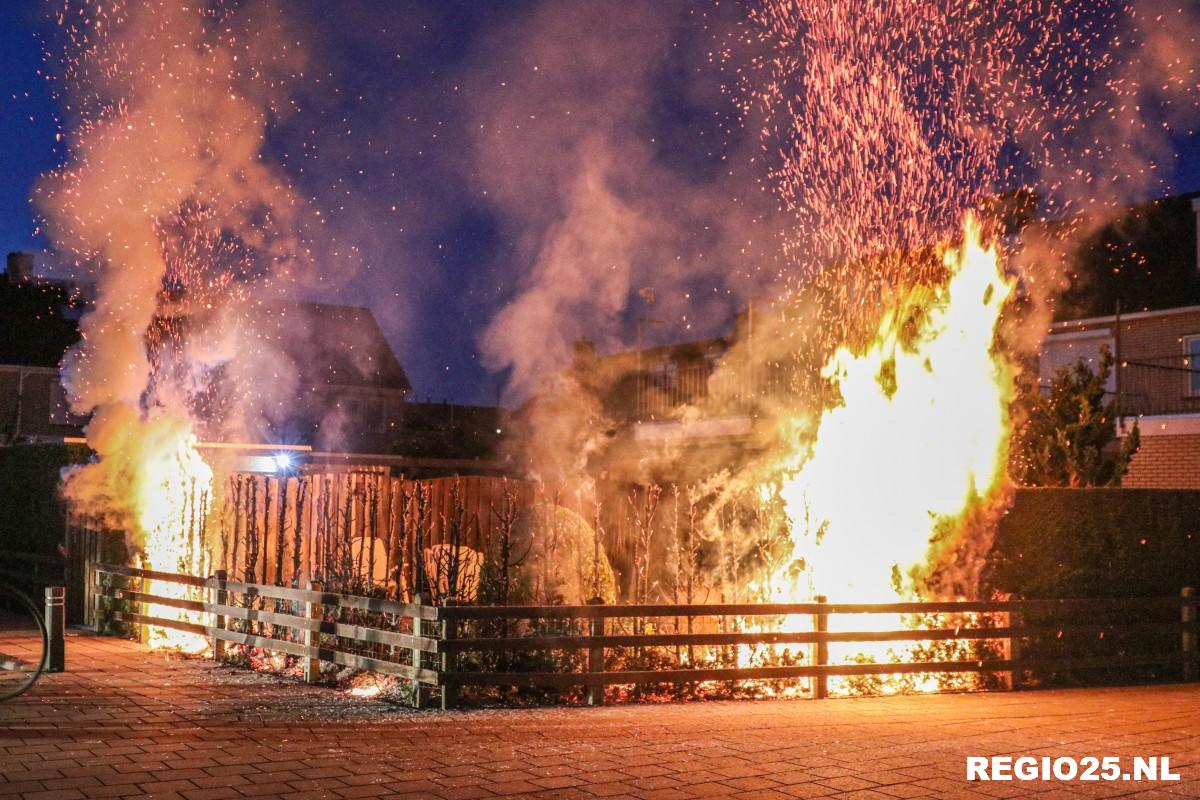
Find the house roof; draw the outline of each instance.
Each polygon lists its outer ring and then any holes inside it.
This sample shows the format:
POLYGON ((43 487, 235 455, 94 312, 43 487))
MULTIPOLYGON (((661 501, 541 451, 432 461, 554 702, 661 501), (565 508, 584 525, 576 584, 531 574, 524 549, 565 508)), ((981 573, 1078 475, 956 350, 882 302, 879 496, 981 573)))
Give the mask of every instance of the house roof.
POLYGON ((1132 206, 1120 217, 1077 242, 1069 286, 1057 303, 1055 317, 1057 321, 1114 315, 1118 301, 1123 314, 1169 309, 1200 304, 1200 270, 1197 261, 1197 219, 1193 201, 1200 197, 1199 191, 1132 206))
POLYGON ((411 384, 371 311, 366 307, 307 302, 278 303, 263 309, 280 323, 280 347, 299 368, 303 382, 312 385, 360 386, 405 391, 411 390, 411 384))
POLYGON ((69 301, 68 290, 61 285, 29 282, 15 283, 0 279, 0 364, 57 368, 67 349, 80 338, 76 321, 61 313, 69 301))
MULTIPOLYGON (((261 306, 260 310, 277 324, 278 345, 300 369, 305 383, 380 388, 408 392, 411 384, 371 311, 366 307, 304 302, 290 302, 261 306)), ((57 368, 66 350, 80 339, 77 320, 62 314, 70 299, 68 291, 58 284, 32 282, 12 283, 0 279, 0 364, 57 368)), ((262 329, 257 335, 272 336, 262 329)))

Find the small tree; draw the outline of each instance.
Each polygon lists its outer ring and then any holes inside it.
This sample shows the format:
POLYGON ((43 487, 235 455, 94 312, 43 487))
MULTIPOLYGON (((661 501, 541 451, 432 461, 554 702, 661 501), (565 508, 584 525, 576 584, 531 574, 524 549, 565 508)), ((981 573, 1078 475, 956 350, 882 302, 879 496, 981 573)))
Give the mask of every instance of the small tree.
POLYGON ((1032 388, 1023 399, 1025 419, 1019 438, 1016 472, 1025 485, 1082 487, 1118 485, 1140 443, 1137 425, 1118 441, 1116 423, 1119 412, 1115 400, 1105 401, 1105 387, 1115 361, 1107 347, 1102 347, 1099 367, 1094 371, 1083 358, 1074 365, 1058 369, 1048 394, 1032 388))

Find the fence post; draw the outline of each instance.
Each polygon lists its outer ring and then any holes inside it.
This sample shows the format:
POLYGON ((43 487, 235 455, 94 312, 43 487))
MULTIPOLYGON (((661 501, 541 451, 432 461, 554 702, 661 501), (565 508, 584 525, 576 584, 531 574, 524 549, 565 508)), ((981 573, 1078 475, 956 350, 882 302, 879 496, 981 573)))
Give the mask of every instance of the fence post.
POLYGON ((108 597, 107 588, 102 583, 102 573, 93 567, 91 571, 94 589, 91 596, 92 610, 92 622, 93 630, 98 634, 103 632, 108 622, 108 608, 104 607, 104 600, 108 597))
POLYGON ((1194 596, 1194 587, 1182 587, 1180 594, 1184 603, 1181 607, 1181 621, 1186 625, 1181 634, 1181 638, 1183 661, 1183 680, 1188 682, 1197 680, 1197 636, 1193 626, 1196 621, 1196 608, 1192 603, 1194 596))
MULTIPOLYGON (((213 660, 220 662, 224 659, 226 643, 224 639, 218 637, 217 632, 225 630, 227 625, 226 615, 217 613, 214 617, 214 632, 212 646, 213 660)), ((226 589, 227 571, 222 569, 215 572, 214 576, 216 581, 215 604, 222 606, 228 605, 228 593, 226 589)))
POLYGON ((96 591, 96 576, 93 569, 93 562, 89 553, 83 564, 83 624, 98 632, 95 595, 96 591))
MULTIPOLYGON (((150 638, 150 627, 143 622, 138 624, 138 642, 144 645, 148 645, 150 638)), ((138 585, 138 591, 144 594, 148 594, 150 589, 149 582, 145 577, 137 577, 138 585)), ((146 613, 148 605, 139 601, 137 606, 139 614, 146 613)))
MULTIPOLYGON (((1022 647, 1020 634, 1008 637, 1008 658, 1012 667, 1009 673, 1009 689, 1014 691, 1020 689, 1023 683, 1023 670, 1019 665, 1022 655, 1021 651, 1022 647)), ((1020 612, 1009 610, 1008 615, 1008 626, 1014 630, 1023 624, 1023 618, 1020 612)))
MULTIPOLYGON (((311 651, 304 658, 304 681, 310 684, 318 682, 320 678, 320 660, 314 651, 320 646, 320 632, 306 627, 303 638, 304 644, 311 651)), ((315 600, 310 597, 306 602, 306 618, 312 620, 323 621, 323 605, 319 597, 315 600)), ((309 580, 306 585, 307 591, 318 593, 322 591, 322 582, 309 580)))
POLYGON ((48 672, 62 672, 65 668, 65 643, 64 639, 65 625, 65 589, 61 586, 47 586, 45 590, 45 600, 44 617, 48 638, 48 646, 46 651, 44 668, 48 672))
POLYGON ((96 580, 96 573, 94 569, 95 562, 90 551, 88 552, 84 563, 84 595, 83 599, 84 613, 84 624, 99 632, 98 614, 96 612, 96 597, 97 593, 96 580))
MULTIPOLYGON (((602 645, 589 647, 588 652, 587 670, 589 674, 603 672, 605 667, 604 660, 604 649, 602 645)), ((587 687, 587 702, 589 706, 599 706, 604 704, 605 696, 605 685, 589 683, 587 687)), ((596 616, 589 618, 589 637, 602 637, 605 632, 605 621, 603 617, 596 616)), ((604 599, 595 596, 587 601, 588 605, 598 606, 604 604, 604 599)))
MULTIPOLYGON (((423 596, 419 593, 413 597, 413 604, 417 607, 417 611, 411 616, 412 626, 412 634, 415 639, 420 639, 423 633, 422 608, 425 604, 423 596)), ((420 681, 414 678, 413 683, 413 702, 416 709, 424 708, 428 702, 428 687, 420 681)), ((422 665, 422 650, 418 641, 414 641, 414 645, 411 651, 412 666, 416 669, 420 669, 422 665)))
MULTIPOLYGON (((826 675, 814 675, 812 686, 813 699, 825 699, 828 695, 828 680, 826 675)), ((813 666, 822 667, 828 665, 828 643, 824 641, 816 641, 814 648, 813 666)), ((828 614, 824 612, 818 612, 813 615, 813 630, 818 634, 828 632, 828 614)), ((814 599, 816 603, 824 605, 827 601, 827 597, 823 595, 817 595, 814 599)))
MULTIPOLYGON (((440 669, 439 682, 441 686, 441 710, 448 710, 457 707, 459 690, 453 676, 456 667, 457 659, 457 653, 443 651, 440 655, 440 669)), ((442 622, 442 641, 452 641, 458 638, 458 620, 452 617, 446 617, 443 613, 446 607, 453 604, 454 600, 447 600, 445 605, 438 609, 438 614, 442 622)))

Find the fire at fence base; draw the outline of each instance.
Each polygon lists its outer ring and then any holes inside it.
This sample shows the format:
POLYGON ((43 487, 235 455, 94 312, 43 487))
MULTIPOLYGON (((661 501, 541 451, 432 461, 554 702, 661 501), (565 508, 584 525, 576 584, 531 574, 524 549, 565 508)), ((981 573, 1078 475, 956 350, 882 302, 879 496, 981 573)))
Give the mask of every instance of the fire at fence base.
MULTIPOLYGON (((1012 376, 1006 357, 994 347, 997 321, 1013 286, 994 248, 985 246, 980 225, 968 217, 960 246, 938 248, 942 268, 930 286, 911 287, 882 312, 875 336, 857 351, 839 347, 819 373, 841 399, 806 416, 793 409, 778 410, 778 436, 767 452, 689 484, 640 482, 606 486, 580 478, 569 489, 524 481, 462 477, 419 481, 393 475, 388 467, 278 469, 274 474, 229 473, 202 460, 189 425, 173 426, 136 453, 135 466, 160 465, 167 480, 138 482, 129 499, 139 568, 204 576, 217 569, 247 583, 299 589, 310 581, 345 594, 386 597, 396 602, 579 605, 598 599, 606 603, 787 602, 830 591, 854 601, 977 597, 976 551, 986 537, 970 537, 968 528, 1001 500, 1012 376), (863 452, 865 437, 897 436, 915 424, 932 437, 914 448, 930 458, 918 468, 874 457, 850 462, 844 454, 863 452), (862 482, 853 472, 870 468, 886 498, 875 504, 859 503, 847 488, 862 482), (953 395, 952 407, 938 401, 953 395)), ((768 657, 785 664, 815 657, 743 643, 721 657, 740 667, 768 657)), ((174 587, 150 585, 142 593, 159 598, 152 615, 197 624, 174 587)), ((185 629, 149 628, 152 645, 188 650, 204 649, 204 638, 185 629)), ((868 661, 894 658, 897 644, 871 648, 833 640, 829 656, 868 661)), ((988 658, 981 645, 938 642, 920 646, 951 660, 988 658)), ((101 464, 103 457, 67 473, 67 495, 78 501, 101 464)), ((757 631, 757 624, 720 620, 718 632, 757 631)), ((899 681, 897 691, 918 689, 914 678, 899 681)), ((906 448, 883 446, 878 452, 901 453, 906 448)), ((897 617, 887 625, 911 624, 897 617)))
POLYGON ((97 565, 97 618, 104 624, 158 626, 208 638, 213 657, 301 677, 310 683, 346 681, 351 695, 425 705, 436 691, 443 709, 468 701, 603 703, 612 700, 698 699, 722 697, 812 697, 907 692, 1028 688, 1091 675, 1101 682, 1198 679, 1196 598, 1189 588, 1179 596, 1113 600, 1045 600, 871 604, 754 604, 523 606, 434 605, 233 581, 221 574, 213 578, 166 574, 115 565, 97 565), (836 657, 836 646, 879 644, 891 658, 836 657), (873 630, 870 620, 919 618, 927 627, 873 630), (163 605, 195 613, 202 623, 153 616, 152 610, 163 605), (146 589, 170 582, 196 599, 152 595, 146 589), (355 676, 360 672, 383 676, 383 681, 355 676), (859 624, 829 624, 847 618, 859 624))

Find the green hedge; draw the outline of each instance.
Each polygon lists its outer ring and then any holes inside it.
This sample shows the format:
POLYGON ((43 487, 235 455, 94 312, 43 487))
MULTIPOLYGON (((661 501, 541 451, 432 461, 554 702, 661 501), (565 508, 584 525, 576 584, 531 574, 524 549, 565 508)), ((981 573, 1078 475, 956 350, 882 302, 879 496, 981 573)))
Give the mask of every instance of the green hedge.
POLYGON ((77 445, 29 445, 0 448, 0 549, 54 555, 56 547, 64 538, 65 507, 58 490, 61 470, 65 467, 85 460, 89 454, 87 448, 77 445))
MULTIPOLYGON (((1086 489, 1026 489, 1018 491, 1014 505, 999 527, 989 562, 988 588, 1030 598, 1167 596, 1177 594, 1182 586, 1200 586, 1200 491, 1090 488, 1086 489)), ((1124 657, 1179 652, 1179 633, 1165 629, 1119 628, 1119 623, 1178 622, 1179 610, 1137 611, 1118 609, 1075 619, 1104 626, 1100 633, 1063 629, 1056 634, 1026 637, 1022 650, 1024 658, 1052 660, 1094 657, 1124 657)), ((1180 679, 1178 666, 1156 665, 1076 670, 1038 669, 1023 676, 1031 685, 1066 686, 1152 682, 1180 679)), ((1024 614, 1024 624, 1058 626, 1066 622, 1057 612, 1024 614)))
POLYGON ((1001 520, 989 564, 987 583, 991 589, 1033 598, 1158 596, 1178 593, 1182 586, 1200 587, 1200 490, 1170 490, 1099 488, 1069 489, 1018 489, 1012 510, 1001 520))

